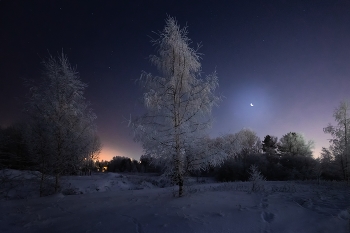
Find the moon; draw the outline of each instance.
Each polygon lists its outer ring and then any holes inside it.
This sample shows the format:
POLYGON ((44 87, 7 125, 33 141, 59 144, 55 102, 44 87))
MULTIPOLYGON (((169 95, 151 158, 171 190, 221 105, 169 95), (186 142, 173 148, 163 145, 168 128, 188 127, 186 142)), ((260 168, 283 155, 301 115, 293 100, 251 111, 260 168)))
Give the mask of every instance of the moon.
POLYGON ((250 105, 252 108, 254 106, 251 102, 250 105))

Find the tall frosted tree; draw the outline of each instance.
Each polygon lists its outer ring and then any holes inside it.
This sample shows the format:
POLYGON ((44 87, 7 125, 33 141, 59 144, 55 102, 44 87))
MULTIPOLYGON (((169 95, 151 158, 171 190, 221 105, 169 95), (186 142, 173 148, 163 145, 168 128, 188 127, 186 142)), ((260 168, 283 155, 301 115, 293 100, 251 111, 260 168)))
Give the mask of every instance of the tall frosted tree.
POLYGON ((69 173, 76 172, 84 161, 97 157, 101 147, 96 131, 95 122, 96 116, 85 99, 84 95, 84 91, 87 85, 81 81, 77 72, 69 63, 67 58, 63 53, 57 58, 51 57, 43 62, 45 70, 40 85, 30 85, 30 93, 28 101, 27 111, 30 116, 30 121, 28 133, 28 146, 38 167, 42 174, 40 191, 42 195, 44 182, 47 175, 55 175, 55 193, 60 189, 60 176, 69 173))
POLYGON ((335 110, 333 116, 338 125, 334 126, 330 124, 325 128, 323 132, 331 134, 333 138, 330 141, 331 144, 330 149, 339 165, 340 165, 343 176, 343 178, 348 180, 350 183, 350 146, 349 142, 350 138, 350 104, 343 100, 335 110))
POLYGON ((164 30, 158 34, 158 38, 151 41, 157 48, 157 55, 151 55, 150 60, 158 69, 161 76, 154 76, 144 72, 139 79, 140 84, 145 91, 143 100, 147 110, 145 115, 135 120, 133 124, 136 140, 142 142, 144 150, 146 155, 155 158, 154 160, 164 164, 166 168, 166 173, 179 188, 179 196, 183 196, 183 190, 184 178, 188 171, 191 170, 191 166, 201 168, 198 164, 215 163, 219 163, 222 159, 218 154, 212 155, 205 155, 195 148, 203 141, 203 133, 210 125, 210 114, 213 106, 217 105, 220 98, 213 93, 218 86, 218 78, 215 72, 204 79, 201 78, 201 71, 200 54, 197 52, 199 48, 195 49, 191 47, 191 40, 187 37, 188 32, 186 27, 180 28, 175 19, 168 16, 164 30), (190 153, 189 151, 197 151, 197 153, 190 153), (191 164, 190 161, 196 161, 191 164))

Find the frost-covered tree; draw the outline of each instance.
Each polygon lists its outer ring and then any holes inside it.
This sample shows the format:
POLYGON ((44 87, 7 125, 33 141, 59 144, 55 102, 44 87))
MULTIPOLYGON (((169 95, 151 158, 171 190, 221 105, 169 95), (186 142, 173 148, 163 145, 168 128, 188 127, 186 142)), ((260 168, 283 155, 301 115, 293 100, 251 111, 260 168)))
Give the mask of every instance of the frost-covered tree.
POLYGON ((188 32, 186 27, 180 28, 175 19, 169 16, 166 21, 166 25, 163 31, 159 33, 158 38, 151 41, 157 48, 158 55, 150 55, 150 60, 158 69, 162 76, 154 76, 143 72, 139 81, 145 92, 143 98, 147 113, 133 122, 133 126, 135 134, 135 140, 142 142, 143 147, 146 155, 157 159, 153 160, 164 164, 166 168, 166 174, 170 176, 173 182, 179 186, 179 196, 182 196, 183 192, 184 177, 187 173, 191 166, 201 167, 188 162, 193 159, 202 163, 216 163, 221 161, 218 157, 206 156, 204 158, 202 153, 188 153, 201 145, 203 135, 203 131, 210 126, 210 115, 212 107, 218 104, 219 98, 213 93, 218 86, 218 78, 215 72, 204 79, 200 77, 201 71, 200 54, 197 52, 199 48, 195 49, 190 46, 192 41, 187 37, 188 32), (195 156, 199 156, 199 159, 194 159, 195 156))
POLYGON ((336 160, 341 168, 343 174, 343 178, 348 180, 349 183, 350 179, 350 146, 349 142, 350 138, 350 106, 348 102, 344 101, 340 103, 339 107, 335 109, 333 116, 338 125, 334 126, 330 124, 324 129, 324 133, 329 133, 333 138, 329 140, 331 144, 330 149, 336 160))
POLYGON ((259 153, 259 152, 261 148, 261 143, 260 139, 253 130, 249 129, 243 129, 238 132, 233 134, 228 134, 221 137, 224 142, 222 147, 225 153, 230 157, 236 157, 240 155, 245 155, 259 153))
POLYGON ((250 181, 252 185, 251 190, 253 192, 259 192, 264 191, 264 184, 266 180, 265 178, 260 172, 257 166, 255 165, 251 165, 249 171, 249 181, 250 181))
POLYGON ((300 155, 298 156, 312 157, 312 150, 314 147, 314 143, 311 139, 307 142, 302 134, 293 132, 291 132, 284 135, 283 135, 279 142, 278 147, 282 154, 286 153, 290 154, 294 156, 300 155))
POLYGON ((42 192, 44 181, 47 175, 55 175, 55 192, 59 191, 60 183, 60 176, 64 174, 76 172, 84 161, 95 158, 97 156, 101 146, 97 135, 94 121, 96 117, 89 105, 84 96, 84 91, 87 85, 81 81, 75 69, 71 67, 66 56, 62 53, 57 59, 51 56, 48 60, 44 61, 44 71, 41 83, 38 85, 30 84, 30 93, 28 100, 27 112, 29 113, 30 119, 27 141, 28 146, 42 174, 41 191, 42 192))
POLYGON ((332 151, 332 147, 328 148, 322 147, 322 149, 319 158, 320 158, 321 172, 321 176, 325 179, 331 180, 335 180, 344 179, 344 174, 340 163, 336 159, 332 151))
POLYGON ((223 142, 220 138, 212 139, 208 137, 200 137, 195 139, 192 143, 188 143, 185 149, 186 153, 185 158, 185 170, 188 172, 195 172, 201 170, 205 170, 211 166, 214 166, 222 163, 227 156, 227 155, 222 149, 223 142))
POLYGON ((334 159, 332 154, 330 150, 324 147, 323 146, 320 154, 320 159, 322 163, 327 164, 331 163, 334 159))
POLYGON ((259 153, 262 147, 260 138, 259 138, 253 130, 249 129, 243 129, 236 133, 236 136, 240 145, 240 149, 242 154, 250 154, 259 153))

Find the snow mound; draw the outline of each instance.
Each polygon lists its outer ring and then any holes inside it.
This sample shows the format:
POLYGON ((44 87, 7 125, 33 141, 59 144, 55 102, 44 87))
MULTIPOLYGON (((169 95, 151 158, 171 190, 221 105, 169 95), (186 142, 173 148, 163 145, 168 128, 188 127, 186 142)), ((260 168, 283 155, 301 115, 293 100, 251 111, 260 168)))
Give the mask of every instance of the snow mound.
POLYGON ((19 199, 30 198, 39 196, 39 184, 38 179, 39 181, 41 172, 33 171, 22 171, 10 169, 4 169, 0 171, 0 200, 5 199, 19 199))
POLYGON ((30 171, 24 170, 24 171, 9 169, 2 169, 4 170, 0 170, 0 177, 3 179, 20 180, 26 179, 25 180, 39 178, 41 173, 37 171, 30 171))

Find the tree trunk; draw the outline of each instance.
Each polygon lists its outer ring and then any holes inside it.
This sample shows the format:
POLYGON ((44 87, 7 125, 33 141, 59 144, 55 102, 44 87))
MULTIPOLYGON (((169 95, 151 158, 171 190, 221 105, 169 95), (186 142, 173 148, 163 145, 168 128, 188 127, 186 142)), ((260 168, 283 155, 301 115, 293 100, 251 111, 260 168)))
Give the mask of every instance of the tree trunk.
POLYGON ((45 163, 45 159, 43 155, 43 153, 41 153, 40 156, 41 156, 40 167, 41 176, 40 181, 39 194, 41 198, 43 196, 45 177, 47 164, 45 163))
POLYGON ((347 128, 347 109, 345 109, 344 119, 345 117, 344 125, 345 147, 345 157, 344 155, 345 163, 345 177, 343 177, 347 180, 347 184, 349 184, 349 175, 350 175, 348 155, 349 153, 348 145, 347 128))
POLYGON ((55 193, 57 193, 59 189, 59 185, 60 187, 59 182, 59 174, 56 174, 55 179, 55 193))
POLYGON ((340 156, 340 161, 341 171, 343 176, 344 182, 346 179, 346 169, 344 163, 343 157, 345 156, 341 155, 340 156))
POLYGON ((40 197, 44 196, 43 195, 43 190, 44 176, 44 172, 42 172, 41 175, 40 185, 39 192, 40 197))
POLYGON ((179 185, 178 183, 179 189, 179 197, 182 197, 183 195, 183 183, 184 183, 182 175, 179 175, 179 185))
POLYGON ((347 180, 347 184, 350 185, 350 164, 349 153, 347 153, 346 156, 346 172, 347 180))
POLYGON ((180 198, 183 194, 183 171, 182 173, 183 167, 182 168, 183 164, 181 153, 180 136, 179 128, 180 124, 180 98, 178 90, 174 94, 174 121, 175 139, 176 159, 176 168, 175 170, 177 174, 176 175, 176 180, 178 184, 179 188, 179 196, 180 198))

